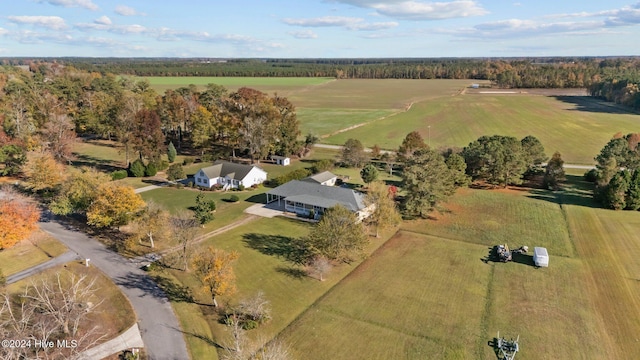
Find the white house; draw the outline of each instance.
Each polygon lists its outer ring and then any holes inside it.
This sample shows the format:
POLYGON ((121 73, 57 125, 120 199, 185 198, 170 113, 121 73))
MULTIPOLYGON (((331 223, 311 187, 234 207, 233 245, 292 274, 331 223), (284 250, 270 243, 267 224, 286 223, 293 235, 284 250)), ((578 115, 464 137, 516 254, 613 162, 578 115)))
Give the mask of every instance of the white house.
POLYGON ((209 188, 216 185, 220 185, 224 189, 237 188, 241 185, 248 187, 262 183, 267 179, 267 173, 262 169, 256 166, 250 165, 238 164, 225 161, 216 161, 213 166, 202 168, 195 174, 194 179, 195 185, 209 188))
POLYGON ((334 174, 328 171, 326 171, 310 176, 306 178, 302 179, 302 181, 310 182, 322 185, 329 186, 334 186, 336 183, 337 179, 337 175, 334 174))
POLYGON ((271 159, 278 165, 286 166, 290 165, 290 163, 291 159, 288 157, 273 155, 272 154, 271 159))

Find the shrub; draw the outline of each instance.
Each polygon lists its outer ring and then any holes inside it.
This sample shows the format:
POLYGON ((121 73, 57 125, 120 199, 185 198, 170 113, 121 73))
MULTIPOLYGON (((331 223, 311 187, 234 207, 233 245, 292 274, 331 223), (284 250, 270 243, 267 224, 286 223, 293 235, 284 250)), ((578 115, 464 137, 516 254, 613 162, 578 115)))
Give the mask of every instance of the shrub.
POLYGON ((328 171, 333 169, 335 165, 334 161, 330 159, 322 159, 315 162, 311 169, 314 174, 319 173, 324 171, 328 171))
POLYGON ((256 329, 258 326, 258 322, 254 320, 249 319, 244 321, 243 320, 242 326, 244 330, 249 330, 256 329))
POLYGON ((173 143, 171 142, 170 142, 167 148, 167 153, 169 162, 172 163, 174 162, 177 155, 177 152, 175 147, 173 143))
POLYGON ((154 163, 158 171, 162 171, 166 170, 169 166, 169 162, 165 160, 155 161, 154 163))
POLYGON ((185 178, 185 175, 184 170, 181 164, 173 164, 168 168, 167 172, 167 176, 168 180, 173 181, 185 178))
POLYGON ((290 172, 281 176, 275 178, 271 180, 271 184, 275 186, 279 186, 292 180, 298 180, 302 179, 311 175, 310 169, 306 168, 300 168, 302 169, 297 169, 290 172))
POLYGON ((586 172, 583 174, 585 180, 591 182, 595 183, 597 181, 598 177, 598 171, 595 169, 591 169, 586 172))
POLYGON ((238 186, 238 190, 240 191, 244 191, 245 190, 245 186, 243 184, 239 184, 238 186))
POLYGON ((190 157, 185 157, 183 161, 183 165, 189 165, 194 163, 194 159, 190 157))
POLYGON ((123 170, 125 169, 121 170, 117 170, 112 172, 111 175, 112 180, 118 180, 126 178, 128 175, 128 174, 127 170, 123 170))
POLYGON ((239 201, 239 197, 238 196, 234 194, 235 195, 231 195, 229 199, 230 202, 237 202, 239 201))
POLYGON ((143 177, 145 174, 145 166, 141 159, 137 159, 132 163, 130 164, 129 171, 133 177, 143 177))
POLYGON ((0 269, 0 287, 3 287, 6 283, 6 278, 2 271, 2 269, 0 269))
POLYGON ((157 169, 155 164, 153 163, 155 162, 151 162, 146 166, 145 171, 145 175, 148 176, 155 176, 157 173, 157 169))
POLYGON ((308 216, 309 219, 315 219, 315 212, 314 210, 310 210, 308 216))

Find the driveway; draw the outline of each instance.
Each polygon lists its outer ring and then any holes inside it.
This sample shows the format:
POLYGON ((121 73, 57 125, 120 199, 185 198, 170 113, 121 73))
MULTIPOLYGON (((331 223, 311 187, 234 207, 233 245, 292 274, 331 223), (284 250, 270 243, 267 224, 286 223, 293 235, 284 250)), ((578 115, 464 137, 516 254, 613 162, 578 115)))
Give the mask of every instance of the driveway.
POLYGON ((137 315, 138 323, 147 354, 150 359, 169 360, 189 358, 182 330, 166 295, 147 274, 127 259, 107 249, 103 244, 81 232, 67 228, 55 221, 40 223, 41 229, 49 233, 81 257, 90 259, 90 264, 98 268, 113 280, 120 288, 130 301, 137 315))

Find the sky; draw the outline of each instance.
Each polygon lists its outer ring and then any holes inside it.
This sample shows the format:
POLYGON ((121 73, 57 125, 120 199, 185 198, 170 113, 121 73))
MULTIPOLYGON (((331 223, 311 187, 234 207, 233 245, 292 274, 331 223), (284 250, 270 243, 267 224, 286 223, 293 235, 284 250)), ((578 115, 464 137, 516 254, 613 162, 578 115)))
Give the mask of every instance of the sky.
POLYGON ((623 56, 640 54, 640 1, 636 0, 384 0, 112 0, 0 0, 0 57, 58 57, 71 56, 94 57, 196 57, 219 58, 361 58, 384 57, 478 57, 561 56, 623 56))

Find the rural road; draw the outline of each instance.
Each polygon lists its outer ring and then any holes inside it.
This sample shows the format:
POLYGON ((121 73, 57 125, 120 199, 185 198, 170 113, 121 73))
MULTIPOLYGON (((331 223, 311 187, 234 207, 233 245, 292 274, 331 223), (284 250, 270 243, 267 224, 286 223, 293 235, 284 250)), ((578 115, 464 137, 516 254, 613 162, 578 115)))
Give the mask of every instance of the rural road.
POLYGON ((95 266, 112 279, 129 299, 138 317, 138 323, 147 354, 149 359, 162 360, 186 359, 189 357, 185 341, 178 321, 166 295, 146 273, 127 259, 106 248, 103 244, 81 232, 66 227, 53 220, 53 221, 40 223, 41 229, 49 233, 81 257, 90 259, 90 265, 95 266))
MULTIPOLYGON (((587 170, 595 168, 595 165, 584 165, 572 164, 568 164, 564 163, 564 168, 573 169, 582 169, 587 170)), ((330 149, 338 150, 342 150, 343 146, 338 145, 322 144, 314 144, 314 147, 330 149)), ((394 154, 395 152, 393 151, 383 150, 380 152, 385 153, 394 154)), ((370 152, 373 151, 369 148, 365 148, 365 152, 370 152)), ((547 164, 542 164, 543 166, 547 164)))

